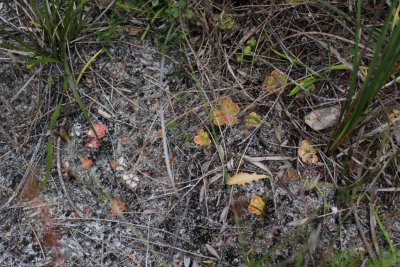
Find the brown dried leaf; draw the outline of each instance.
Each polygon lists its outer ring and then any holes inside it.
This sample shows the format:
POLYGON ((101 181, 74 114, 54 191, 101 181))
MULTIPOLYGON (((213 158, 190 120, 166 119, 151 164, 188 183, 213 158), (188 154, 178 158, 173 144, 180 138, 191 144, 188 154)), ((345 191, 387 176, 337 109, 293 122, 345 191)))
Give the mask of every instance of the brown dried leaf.
POLYGON ((265 175, 261 175, 254 173, 251 174, 247 173, 238 173, 230 177, 226 180, 226 184, 229 185, 241 185, 262 179, 267 178, 267 176, 265 175))

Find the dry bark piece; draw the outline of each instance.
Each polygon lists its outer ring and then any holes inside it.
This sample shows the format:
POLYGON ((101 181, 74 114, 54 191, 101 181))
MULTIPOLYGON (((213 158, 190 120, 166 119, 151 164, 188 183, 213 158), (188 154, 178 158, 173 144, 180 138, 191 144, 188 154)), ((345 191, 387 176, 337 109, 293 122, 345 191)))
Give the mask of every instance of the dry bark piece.
POLYGON ((340 108, 338 107, 329 107, 327 108, 323 108, 314 110, 307 114, 304 119, 306 124, 312 128, 313 130, 318 131, 329 128, 337 124, 338 121, 340 116, 340 108))

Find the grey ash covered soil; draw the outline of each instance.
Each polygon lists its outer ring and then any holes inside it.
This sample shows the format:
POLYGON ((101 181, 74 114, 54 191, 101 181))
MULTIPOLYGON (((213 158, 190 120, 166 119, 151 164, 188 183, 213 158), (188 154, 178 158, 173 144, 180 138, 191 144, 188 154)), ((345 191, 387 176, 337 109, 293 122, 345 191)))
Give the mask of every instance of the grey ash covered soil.
MULTIPOLYGON (((190 112, 178 122, 178 127, 166 130, 172 168, 178 193, 174 193, 166 171, 162 142, 159 107, 166 106, 165 118, 167 122, 180 115, 183 108, 174 102, 175 95, 187 90, 178 84, 180 78, 172 77, 167 79, 165 85, 159 86, 160 54, 150 46, 137 45, 131 37, 111 47, 112 59, 104 55, 93 64, 93 71, 86 74, 80 90, 94 123, 103 122, 109 129, 98 150, 86 149, 88 125, 73 100, 66 104, 60 120, 65 122, 72 141, 68 144, 62 141, 60 150, 61 164, 67 164, 79 178, 64 177, 67 190, 73 201, 85 214, 81 216, 70 206, 60 185, 55 160, 51 178, 44 192, 28 203, 18 195, 1 214, 0 262, 5 265, 18 266, 40 265, 52 259, 67 265, 94 266, 103 264, 107 266, 144 266, 146 262, 155 265, 160 264, 148 250, 146 240, 158 255, 168 261, 181 265, 185 259, 199 263, 210 258, 219 266, 243 265, 242 252, 239 247, 237 227, 241 228, 245 246, 259 256, 293 230, 293 226, 286 226, 290 222, 306 218, 323 204, 323 197, 314 191, 303 189, 303 181, 289 181, 284 174, 287 169, 297 170, 305 181, 322 180, 325 174, 323 164, 310 168, 300 165, 296 158, 297 148, 293 146, 279 146, 278 143, 292 138, 292 127, 282 119, 282 112, 276 112, 276 106, 265 107, 265 111, 271 110, 270 124, 280 125, 284 128, 278 141, 273 128, 263 125, 250 140, 243 142, 249 133, 241 124, 223 129, 226 158, 232 175, 243 150, 248 146, 246 154, 255 157, 270 155, 290 156, 294 159, 266 164, 274 175, 272 179, 235 188, 230 192, 223 182, 219 158, 214 148, 199 148, 192 141, 201 122, 199 118, 202 114, 190 112), (102 192, 95 178, 111 196, 120 198, 126 205, 125 220, 112 215, 108 204, 102 200, 102 192), (248 200, 255 194, 263 196, 267 201, 267 214, 260 219, 247 212, 248 200), (44 245, 43 237, 48 229, 43 220, 52 220, 51 229, 58 234, 56 244, 44 245), (231 207, 224 219, 224 208, 228 205, 231 194, 241 219, 238 227, 233 221, 231 207), (95 162, 89 172, 82 169, 80 159, 84 155, 95 162), (122 179, 123 174, 138 178, 138 185, 131 189, 122 179), (48 218, 42 219, 40 213, 44 206, 48 211, 48 218), (206 245, 212 246, 220 258, 212 255, 206 245), (120 163, 115 171, 111 168, 110 160, 120 163), (140 243, 136 232, 140 232, 144 241, 140 243)), ((1 203, 5 203, 13 194, 22 179, 41 179, 46 151, 48 116, 38 107, 46 82, 35 77, 13 103, 9 101, 33 73, 17 63, 3 63, 1 91, 3 101, 2 126, 14 141, 1 139, 1 203), (33 169, 26 174, 29 165, 33 169)), ((340 233, 335 221, 339 214, 321 218, 326 242, 340 233)), ((197 93, 187 92, 185 105, 195 107, 201 104, 197 93)), ((348 233, 340 240, 345 243, 352 242, 359 246, 350 236, 357 233, 356 229, 343 226, 348 233)), ((261 169, 247 163, 239 167, 241 171, 266 173, 261 169)), ((322 189, 327 200, 332 199, 334 190, 328 185, 322 189)), ((278 258, 284 259, 293 253, 293 248, 280 250, 278 258)), ((173 70, 175 64, 166 59, 165 72, 173 70)), ((295 240, 301 245, 305 240, 295 240)))
MULTIPOLYGON (((89 127, 73 97, 67 92, 57 128, 62 121, 71 138, 71 143, 61 142, 58 152, 57 134, 48 130, 49 121, 62 85, 55 69, 47 66, 36 73, 6 54, 0 66, 0 262, 2 266, 160 266, 165 262, 173 266, 243 266, 246 257, 257 258, 270 251, 274 262, 280 262, 281 266, 290 266, 299 251, 313 250, 314 259, 323 260, 331 249, 338 251, 343 248, 365 256, 366 252, 353 217, 349 215, 349 209, 339 201, 335 183, 342 183, 324 163, 330 160, 320 151, 320 162, 313 165, 303 163, 297 156, 298 145, 302 139, 308 138, 325 145, 331 132, 308 133, 296 128, 285 112, 290 100, 274 95, 262 97, 252 110, 265 117, 263 124, 257 129, 245 127, 243 123, 217 129, 221 154, 214 146, 200 148, 192 141, 198 129, 209 127, 204 101, 197 87, 188 83, 186 72, 179 72, 180 62, 159 53, 153 43, 139 42, 135 37, 124 36, 96 59, 82 79, 79 90, 93 122, 106 124, 108 130, 98 150, 84 148, 89 139, 86 133, 89 127), (272 175, 267 179, 241 186, 227 187, 223 181, 222 154, 229 176, 238 171, 272 175), (47 140, 50 135, 55 136, 53 167, 49 181, 43 192, 35 192, 44 175, 47 140), (266 202, 265 214, 261 218, 247 212, 247 207, 252 195, 260 195, 266 202), (164 116, 169 156, 176 192, 167 171, 160 116, 164 116), (121 200, 127 206, 123 217, 112 215, 107 196, 121 200), (62 171, 69 169, 74 175, 63 174, 66 191, 83 215, 71 205, 61 184, 57 171, 57 153, 59 153, 62 171), (90 171, 82 170, 81 157, 88 157, 94 161, 90 171), (254 158, 272 155, 279 159, 255 161, 254 158), (136 186, 129 186, 122 177, 129 177, 137 182, 136 186), (306 218, 313 218, 312 223, 304 224, 306 218), (117 163, 117 168, 112 168, 111 160, 117 163), (241 159, 244 154, 250 157, 246 160, 241 159), (297 179, 288 173, 297 174, 297 179)), ((221 87, 211 100, 214 106, 219 95, 228 95, 244 109, 255 102, 258 93, 251 90, 242 93, 237 88, 224 92, 225 76, 216 87, 221 87)), ((78 43, 73 55, 75 72, 79 71, 85 63, 100 47, 92 43, 78 43)), ((394 215, 381 214, 381 219, 392 236, 398 235, 400 224, 399 209, 396 205, 394 215)), ((243 66, 237 68, 239 74, 248 73, 247 78, 252 88, 263 79, 264 69, 255 74, 243 66)), ((303 117, 306 100, 299 99, 291 113, 296 122, 303 117)), ((322 84, 313 101, 331 97, 335 94, 322 90, 329 85, 322 84)), ((364 225, 369 223, 369 210, 363 206, 357 213, 364 225)), ((314 56, 311 61, 318 65, 322 57, 314 56)), ((335 86, 340 89, 343 85, 340 81, 335 86)), ((386 241, 379 239, 378 243, 383 246, 386 241)))

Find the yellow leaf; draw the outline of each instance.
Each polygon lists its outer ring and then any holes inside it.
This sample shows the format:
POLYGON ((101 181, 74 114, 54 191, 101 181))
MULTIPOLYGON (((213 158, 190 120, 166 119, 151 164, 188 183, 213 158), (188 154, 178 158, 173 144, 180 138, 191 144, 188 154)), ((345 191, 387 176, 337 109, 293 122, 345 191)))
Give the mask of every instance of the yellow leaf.
POLYGON ((389 114, 388 118, 390 122, 396 125, 400 125, 400 108, 398 109, 393 109, 391 113, 389 114))
POLYGON ((219 99, 218 104, 212 111, 211 114, 214 124, 219 125, 233 125, 237 124, 238 121, 236 115, 240 113, 240 108, 238 104, 234 103, 230 97, 226 96, 219 99))
POLYGON ((255 194, 252 198, 248 207, 248 210, 249 212, 258 216, 262 215, 263 209, 264 211, 265 203, 260 196, 256 195, 255 194))
POLYGON ((255 112, 251 112, 251 113, 247 115, 244 119, 244 123, 247 125, 256 127, 259 126, 262 121, 262 117, 256 113, 255 112))
POLYGON ((276 92, 280 94, 284 91, 285 87, 287 84, 287 77, 280 72, 276 70, 273 70, 269 76, 268 75, 266 79, 264 82, 264 87, 267 92, 271 93, 276 92))
POLYGON ((265 175, 259 175, 255 173, 249 174, 251 173, 238 173, 230 177, 226 180, 226 184, 229 185, 241 185, 262 179, 267 178, 267 176, 265 175))
POLYGON ((318 162, 318 158, 316 154, 316 150, 313 148, 308 140, 303 140, 298 150, 298 154, 302 161, 306 163, 314 163, 314 164, 318 162))
POLYGON ((194 142, 198 145, 203 146, 207 146, 211 144, 211 139, 210 141, 209 134, 207 132, 202 129, 199 129, 198 132, 198 136, 197 134, 194 138, 194 142))

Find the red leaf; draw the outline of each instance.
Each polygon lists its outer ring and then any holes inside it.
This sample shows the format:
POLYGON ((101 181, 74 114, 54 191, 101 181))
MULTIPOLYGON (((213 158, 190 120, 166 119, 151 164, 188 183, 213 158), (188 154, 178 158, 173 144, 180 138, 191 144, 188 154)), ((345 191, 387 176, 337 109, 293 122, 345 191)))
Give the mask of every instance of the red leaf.
POLYGON ((93 138, 94 138, 98 137, 101 141, 102 138, 104 138, 105 134, 108 129, 109 128, 105 125, 101 123, 96 123, 98 124, 93 124, 93 125, 94 131, 93 130, 93 129, 89 129, 86 134, 90 137, 93 138), (94 132, 95 131, 95 134, 94 132), (97 136, 96 135, 97 133, 97 136))
POLYGON ((94 149, 99 149, 100 146, 99 139, 96 138, 96 137, 92 137, 88 140, 90 141, 85 145, 85 148, 94 149))
POLYGON ((92 166, 93 162, 92 160, 86 157, 83 157, 81 160, 82 168, 85 170, 89 169, 92 166))

